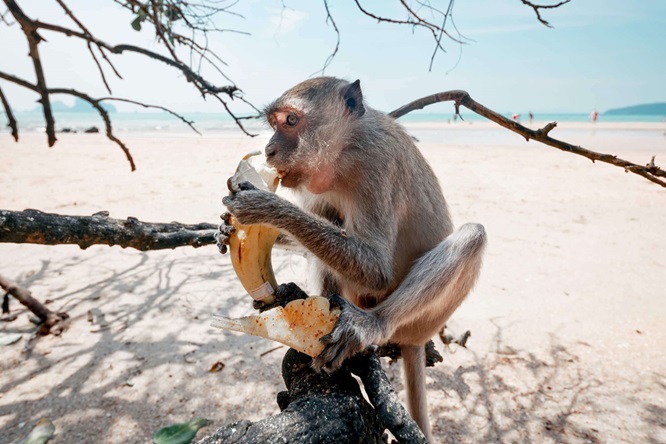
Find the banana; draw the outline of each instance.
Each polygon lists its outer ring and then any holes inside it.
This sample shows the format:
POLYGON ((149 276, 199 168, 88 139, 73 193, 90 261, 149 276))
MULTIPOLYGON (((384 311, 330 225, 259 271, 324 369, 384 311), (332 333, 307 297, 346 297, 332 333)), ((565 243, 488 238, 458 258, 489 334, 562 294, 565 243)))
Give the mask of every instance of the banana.
POLYGON ((329 309, 328 299, 320 296, 314 296, 306 299, 295 300, 282 307, 275 308, 258 315, 234 319, 221 316, 214 316, 211 326, 234 331, 239 331, 277 341, 308 355, 312 357, 318 356, 325 347, 318 339, 332 330, 340 314, 340 308, 329 309))
MULTIPOLYGON (((271 250, 280 232, 277 228, 265 224, 247 225, 241 224, 235 217, 231 216, 229 222, 236 229, 229 237, 229 251, 232 264, 235 271, 244 288, 253 299, 269 304, 274 302, 273 295, 277 285, 271 262, 271 250)), ((260 151, 247 154, 240 162, 235 174, 229 179, 228 183, 230 190, 238 189, 238 184, 248 181, 258 188, 274 192, 279 182, 277 172, 266 165, 260 151)))
MULTIPOLYGON (((243 332, 280 342, 312 357, 317 357, 325 347, 318 339, 332 330, 340 314, 340 308, 330 309, 328 299, 320 296, 313 296, 306 299, 292 301, 284 307, 277 307, 255 316, 233 319, 218 315, 214 316, 211 326, 223 329, 243 332)), ((236 229, 229 237, 229 251, 233 267, 243 286, 253 299, 270 304, 274 302, 274 291, 277 285, 271 262, 271 251, 280 231, 272 226, 260 224, 252 225, 244 225, 231 215, 229 222, 236 229)), ((230 191, 237 190, 240 183, 248 181, 258 188, 274 192, 280 182, 277 172, 267 166, 261 152, 254 152, 245 156, 240 162, 235 174, 227 181, 230 191)))

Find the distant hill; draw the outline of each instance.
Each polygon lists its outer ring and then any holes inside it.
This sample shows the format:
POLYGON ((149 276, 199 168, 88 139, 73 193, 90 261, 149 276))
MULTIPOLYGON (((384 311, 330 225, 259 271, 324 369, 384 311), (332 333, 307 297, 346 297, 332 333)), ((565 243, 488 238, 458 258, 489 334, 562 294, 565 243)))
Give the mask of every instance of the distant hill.
MULTIPOLYGON (((64 113, 74 112, 75 113, 97 113, 97 110, 90 104, 86 101, 79 98, 76 98, 73 106, 71 107, 60 101, 55 101, 51 102, 51 108, 53 112, 64 113)), ((118 110, 111 104, 102 102, 101 107, 110 113, 114 113, 118 110)), ((31 111, 42 113, 42 106, 38 106, 31 111)))
POLYGON ((666 103, 661 102, 661 103, 644 104, 620 108, 612 109, 607 111, 602 114, 607 115, 666 115, 666 103))

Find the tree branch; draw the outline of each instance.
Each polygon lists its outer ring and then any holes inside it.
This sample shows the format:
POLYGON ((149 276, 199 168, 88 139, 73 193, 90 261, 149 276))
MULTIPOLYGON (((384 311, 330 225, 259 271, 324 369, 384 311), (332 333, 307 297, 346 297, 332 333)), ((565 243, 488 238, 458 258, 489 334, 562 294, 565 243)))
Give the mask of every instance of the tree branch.
POLYGON ((60 334, 61 328, 50 330, 55 326, 65 320, 70 316, 66 313, 56 313, 50 310, 40 302, 32 296, 31 292, 19 286, 10 280, 0 275, 0 287, 26 307, 40 319, 42 323, 41 334, 47 334, 52 331, 55 335, 60 334))
POLYGON ((655 165, 653 161, 647 165, 643 166, 621 159, 614 155, 599 153, 552 138, 548 134, 556 125, 555 121, 538 130, 532 130, 517 123, 484 106, 473 100, 466 91, 458 90, 452 90, 431 95, 413 101, 393 111, 389 115, 396 119, 414 110, 421 109, 431 104, 447 101, 454 101, 456 114, 459 114, 460 105, 464 106, 474 112, 487 118, 503 127, 523 136, 528 141, 532 139, 558 149, 585 157, 593 161, 599 161, 623 168, 626 172, 630 172, 641 176, 665 188, 666 182, 657 178, 666 176, 666 171, 655 165))
POLYGON ((214 235, 217 229, 216 225, 204 223, 193 225, 188 225, 175 222, 169 223, 153 223, 143 222, 131 217, 124 220, 109 218, 106 212, 97 213, 91 216, 71 216, 45 213, 37 210, 26 210, 19 212, 0 210, 0 243, 28 243, 46 245, 75 244, 84 249, 94 245, 117 245, 123 248, 133 248, 141 251, 165 249, 172 249, 184 246, 199 247, 215 243, 214 235))
POLYGON ((19 138, 17 122, 16 121, 11 108, 1 88, 0 89, 0 101, 2 104, 6 114, 8 122, 7 126, 11 129, 11 133, 14 139, 18 142, 19 138))
POLYGON ((46 130, 49 148, 53 146, 57 140, 55 134, 55 123, 51 109, 50 100, 47 90, 46 82, 39 53, 38 44, 43 40, 37 31, 38 28, 32 20, 28 18, 14 0, 4 0, 7 7, 21 27, 28 41, 29 49, 29 55, 32 60, 37 80, 36 87, 36 91, 41 95, 40 102, 42 107, 46 125, 46 130))
POLYGON ((556 4, 548 5, 536 5, 530 1, 526 0, 520 0, 524 5, 529 6, 533 9, 539 21, 546 26, 552 28, 552 25, 541 17, 539 9, 554 9, 559 7, 565 4, 570 2, 572 0, 564 0, 556 4))
MULTIPOLYGON (((136 168, 133 158, 127 146, 113 134, 111 119, 108 113, 100 104, 101 101, 108 101, 112 100, 135 104, 148 108, 154 108, 163 110, 175 116, 188 125, 196 132, 200 134, 198 130, 193 126, 193 122, 186 119, 179 114, 165 107, 155 105, 151 105, 136 101, 121 98, 107 97, 95 99, 85 94, 73 89, 54 88, 46 90, 48 94, 66 94, 81 98, 92 105, 97 111, 103 119, 105 126, 107 138, 116 143, 124 153, 130 164, 133 172, 136 168)), ((38 91, 36 86, 22 79, 0 71, 0 78, 34 91, 38 91)))

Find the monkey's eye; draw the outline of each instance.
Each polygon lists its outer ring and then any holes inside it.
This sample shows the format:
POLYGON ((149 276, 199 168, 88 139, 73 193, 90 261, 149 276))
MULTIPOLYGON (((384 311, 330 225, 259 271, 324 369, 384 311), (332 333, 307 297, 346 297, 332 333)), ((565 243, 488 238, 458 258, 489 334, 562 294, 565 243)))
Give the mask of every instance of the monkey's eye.
POLYGON ((295 126, 298 121, 298 117, 294 114, 288 114, 285 122, 287 125, 288 126, 295 126))

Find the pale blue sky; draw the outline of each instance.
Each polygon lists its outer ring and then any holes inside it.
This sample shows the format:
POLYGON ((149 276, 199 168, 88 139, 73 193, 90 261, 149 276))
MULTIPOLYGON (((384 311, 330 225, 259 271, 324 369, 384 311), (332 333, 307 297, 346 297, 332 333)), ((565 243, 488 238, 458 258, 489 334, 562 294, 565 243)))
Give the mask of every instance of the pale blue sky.
MULTIPOLYGON (((328 0, 341 33, 340 50, 325 74, 360 80, 370 105, 387 111, 423 95, 450 89, 466 89, 475 99, 500 112, 588 112, 633 104, 666 101, 666 0, 578 0, 543 15, 555 28, 548 29, 537 21, 533 11, 516 0, 456 0, 454 18, 459 30, 474 41, 463 47, 459 63, 460 45, 445 40, 446 54, 438 54, 432 72, 427 72, 434 42, 427 31, 376 22, 358 12, 352 0, 328 0)), ((209 45, 230 65, 224 70, 245 92, 251 102, 261 106, 294 84, 318 71, 335 45, 335 31, 326 24, 323 2, 315 0, 284 0, 289 9, 283 10, 279 0, 243 0, 233 9, 246 17, 222 16, 219 25, 253 33, 249 36, 226 33, 211 35, 209 45)), ((112 57, 125 80, 121 82, 108 73, 115 95, 167 106, 183 112, 221 112, 214 100, 204 101, 175 71, 135 55, 112 57)), ((74 86, 94 96, 107 95, 84 46, 79 41, 43 31, 48 42, 40 45, 50 87, 74 86)), ((72 0, 68 2, 88 27, 109 43, 132 43, 157 48, 149 31, 135 32, 128 26, 132 18, 110 0, 72 0)), ((0 30, 0 70, 34 79, 23 36, 2 24, 0 30)), ((52 0, 24 0, 26 12, 45 21, 69 23, 52 0)), ((35 95, 0 82, 15 109, 34 108, 35 95)), ((361 2, 367 9, 404 19, 394 0, 366 0, 361 2)), ((216 84, 228 83, 210 68, 203 71, 216 84)), ((439 105, 430 111, 447 112, 450 106, 439 105)), ((449 1, 440 1, 443 9, 449 1)), ((135 109, 120 105, 121 110, 135 109)))

